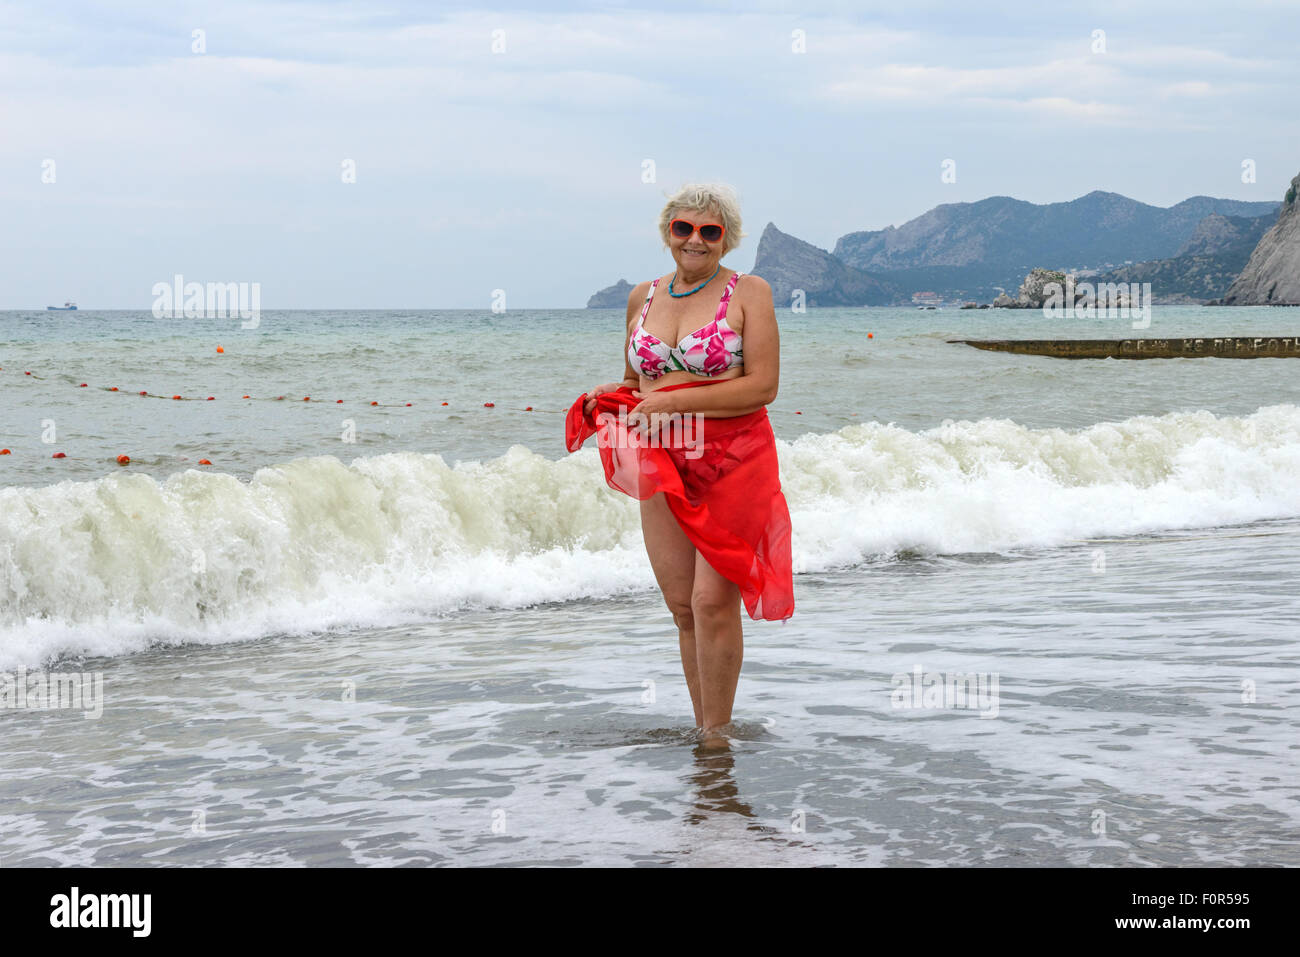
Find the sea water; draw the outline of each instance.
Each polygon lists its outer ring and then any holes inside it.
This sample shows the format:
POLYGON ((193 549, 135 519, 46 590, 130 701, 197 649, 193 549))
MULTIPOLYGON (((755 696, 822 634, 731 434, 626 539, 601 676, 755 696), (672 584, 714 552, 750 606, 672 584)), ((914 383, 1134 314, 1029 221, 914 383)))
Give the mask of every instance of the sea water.
POLYGON ((652 579, 634 502, 605 487, 595 449, 563 450, 563 412, 583 390, 622 375, 623 314, 612 310, 265 312, 254 330, 234 320, 160 319, 143 312, 0 313, 0 564, 0 672, 97 676, 103 713, 0 699, 0 864, 689 864, 786 865, 1299 864, 1300 382, 1289 359, 1065 360, 984 352, 947 339, 1282 334, 1296 332, 1294 309, 1156 307, 1145 330, 1124 319, 1045 319, 1040 312, 829 308, 781 314, 781 391, 770 410, 793 526, 796 614, 787 624, 745 621, 745 657, 729 751, 699 747, 670 618, 652 579))

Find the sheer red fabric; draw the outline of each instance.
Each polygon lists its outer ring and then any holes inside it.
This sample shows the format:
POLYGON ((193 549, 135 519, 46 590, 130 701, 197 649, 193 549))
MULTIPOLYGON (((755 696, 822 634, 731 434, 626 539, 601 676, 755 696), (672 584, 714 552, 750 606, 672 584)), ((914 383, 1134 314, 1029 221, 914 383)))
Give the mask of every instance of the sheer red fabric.
MULTIPOLYGON (((627 386, 598 396, 592 414, 584 416, 585 393, 570 407, 566 420, 566 448, 574 453, 595 433, 608 486, 642 501, 661 491, 683 531, 715 570, 738 586, 750 619, 784 620, 794 615, 790 514, 780 486, 775 440, 765 408, 738 417, 706 418, 688 415, 650 440, 627 426, 626 413, 640 403, 627 386)), ((714 384, 709 382, 690 382, 662 387, 669 390, 714 384)))

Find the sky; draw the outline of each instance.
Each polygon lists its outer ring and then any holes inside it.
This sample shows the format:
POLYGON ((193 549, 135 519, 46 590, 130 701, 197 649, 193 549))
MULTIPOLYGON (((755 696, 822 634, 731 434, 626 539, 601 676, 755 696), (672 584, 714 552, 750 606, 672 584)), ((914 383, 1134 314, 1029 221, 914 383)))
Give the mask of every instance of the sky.
POLYGON ((846 232, 901 224, 940 204, 1004 195, 1038 203, 1066 201, 1100 188, 1164 207, 1194 195, 1277 201, 1300 168, 1300 1, 1216 3, 864 2, 473 4, 396 2, 0 2, 0 309, 26 309, 74 299, 84 308, 149 308, 155 282, 259 282, 262 308, 489 308, 495 297, 509 308, 578 308, 593 292, 622 278, 634 283, 672 270, 655 225, 666 196, 686 181, 726 181, 740 194, 746 237, 725 263, 747 272, 766 222, 828 250, 846 232))

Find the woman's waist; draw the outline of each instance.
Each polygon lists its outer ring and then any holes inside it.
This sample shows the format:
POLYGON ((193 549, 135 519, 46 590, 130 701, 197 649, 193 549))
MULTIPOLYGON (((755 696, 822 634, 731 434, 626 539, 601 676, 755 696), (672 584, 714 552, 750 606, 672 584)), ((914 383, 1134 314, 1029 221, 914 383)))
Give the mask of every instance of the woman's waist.
MULTIPOLYGON (((694 439, 717 438, 764 423, 768 418, 766 406, 762 406, 752 411, 740 414, 719 412, 695 412, 689 411, 651 414, 651 418, 658 420, 653 424, 662 432, 662 439, 664 447, 676 447, 684 441, 687 446, 694 439)), ((665 390, 708 385, 707 381, 665 386, 665 390)))
MULTIPOLYGON (((688 372, 674 370, 652 380, 645 377, 641 379, 640 391, 647 394, 657 391, 673 391, 686 388, 701 387, 738 378, 743 374, 742 368, 736 367, 714 376, 704 377, 688 372)), ((713 411, 698 413, 708 418, 722 418, 731 417, 734 413, 713 411)))
MULTIPOLYGON (((713 434, 723 434, 734 429, 742 428, 767 418, 766 406, 762 406, 749 412, 738 414, 733 412, 715 411, 692 411, 671 413, 676 418, 697 420, 702 427, 704 421, 708 422, 709 432, 713 434)), ((705 387, 721 381, 725 381, 739 376, 728 376, 705 379, 695 378, 689 381, 671 382, 652 391, 674 391, 688 388, 705 387)))

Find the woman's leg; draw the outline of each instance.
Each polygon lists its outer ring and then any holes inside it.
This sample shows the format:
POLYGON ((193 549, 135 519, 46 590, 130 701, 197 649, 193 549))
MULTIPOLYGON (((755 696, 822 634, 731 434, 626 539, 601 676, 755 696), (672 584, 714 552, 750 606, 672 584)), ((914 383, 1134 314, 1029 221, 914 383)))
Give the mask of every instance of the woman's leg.
POLYGON ((692 598, 697 571, 696 549, 683 531, 669 508, 664 494, 660 492, 640 502, 644 542, 656 579, 679 632, 679 649, 683 670, 692 702, 696 727, 702 727, 704 713, 702 708, 692 598))
POLYGON ((743 654, 740 590, 737 585, 721 575, 697 552, 691 602, 692 616, 695 624, 694 641, 699 672, 703 729, 708 732, 730 722, 743 654))

